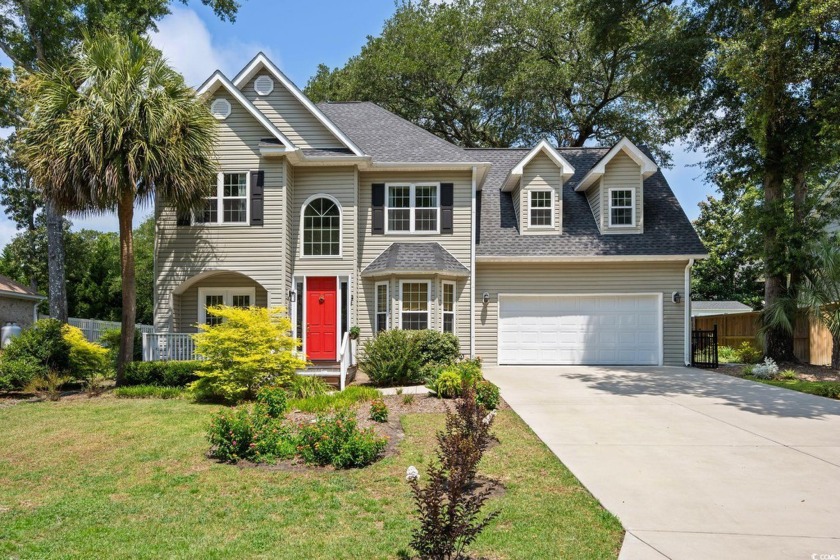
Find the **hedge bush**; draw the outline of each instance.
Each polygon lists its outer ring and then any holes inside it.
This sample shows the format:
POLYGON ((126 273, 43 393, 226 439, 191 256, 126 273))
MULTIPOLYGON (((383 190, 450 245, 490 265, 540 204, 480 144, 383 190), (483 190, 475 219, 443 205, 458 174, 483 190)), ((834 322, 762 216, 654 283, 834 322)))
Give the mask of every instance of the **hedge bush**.
POLYGON ((414 331, 412 335, 414 339, 414 349, 422 365, 430 363, 439 364, 450 364, 456 362, 460 357, 460 346, 458 338, 453 333, 444 333, 433 330, 424 330, 420 331, 414 331))
POLYGON ((375 385, 388 386, 424 383, 429 378, 435 376, 441 367, 452 364, 460 357, 460 349, 458 339, 452 334, 431 330, 415 331, 391 330, 380 333, 363 344, 360 354, 359 365, 375 385))
POLYGON ((63 337, 70 347, 68 362, 69 371, 72 377, 79 379, 89 379, 96 376, 105 375, 109 368, 109 351, 99 344, 88 341, 81 329, 70 325, 64 325, 62 329, 63 337))
POLYGON ((7 391, 25 388, 33 379, 45 376, 50 371, 45 366, 32 357, 23 357, 15 359, 9 359, 4 356, 0 363, 0 391, 7 391))
POLYGON ((332 416, 319 416, 315 422, 301 427, 299 434, 298 452, 305 462, 322 466, 329 465, 339 468, 363 467, 374 462, 385 449, 386 439, 377 435, 371 428, 364 430, 358 428, 355 414, 351 411, 341 411, 332 416))
POLYGON ((71 344, 64 338, 63 325, 60 321, 53 319, 41 319, 31 327, 22 331, 20 335, 12 339, 3 352, 2 361, 29 360, 39 364, 47 370, 59 372, 63 374, 69 373, 71 344))
POLYGON ((184 387, 197 379, 196 371, 200 368, 201 362, 195 361, 152 361, 150 362, 132 362, 126 365, 124 380, 124 385, 152 385, 168 387, 184 387))

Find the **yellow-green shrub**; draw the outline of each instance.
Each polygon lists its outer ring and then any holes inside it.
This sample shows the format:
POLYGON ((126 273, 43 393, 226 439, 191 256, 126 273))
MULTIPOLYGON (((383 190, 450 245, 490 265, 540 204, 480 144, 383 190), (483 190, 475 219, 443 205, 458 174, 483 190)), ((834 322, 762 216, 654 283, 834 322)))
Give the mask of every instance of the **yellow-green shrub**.
POLYGON ((79 328, 65 324, 62 328, 62 336, 64 340, 70 347, 69 356, 69 369, 72 376, 78 379, 87 379, 102 374, 107 370, 109 363, 109 353, 107 349, 96 343, 88 341, 83 333, 79 328))
POLYGON ((292 353, 300 342, 289 335, 292 323, 284 314, 284 308, 277 308, 214 306, 207 309, 209 313, 224 320, 215 326, 200 325, 201 332, 194 336, 196 354, 205 359, 196 375, 200 378, 190 386, 197 398, 205 400, 221 400, 233 402, 254 398, 259 388, 265 385, 287 385, 296 371, 305 367, 306 362, 292 353))

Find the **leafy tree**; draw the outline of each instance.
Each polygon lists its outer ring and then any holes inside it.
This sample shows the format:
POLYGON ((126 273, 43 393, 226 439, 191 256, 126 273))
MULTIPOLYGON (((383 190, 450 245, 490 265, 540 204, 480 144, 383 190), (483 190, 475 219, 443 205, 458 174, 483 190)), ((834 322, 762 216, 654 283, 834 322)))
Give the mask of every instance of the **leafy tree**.
MULTIPOLYGON (((696 25, 708 31, 710 50, 703 66, 703 80, 685 114, 685 123, 692 129, 694 143, 704 146, 709 157, 707 168, 711 177, 723 174, 732 178, 728 185, 754 185, 761 195, 760 203, 749 224, 761 235, 765 282, 764 297, 767 306, 776 310, 790 307, 774 305, 781 299, 795 299, 795 291, 809 265, 807 242, 822 228, 829 209, 820 207, 823 193, 817 192, 826 182, 826 175, 836 171, 840 152, 840 4, 835 0, 801 0, 795 3, 769 0, 697 0, 690 4, 696 25)), ((786 330, 769 323, 765 327, 765 350, 776 361, 793 359, 793 338, 786 330)))
MULTIPOLYGON (((23 102, 18 85, 19 78, 47 66, 59 66, 68 60, 74 47, 80 42, 85 34, 107 29, 142 33, 154 28, 156 21, 168 14, 172 0, 0 0, 0 48, 12 62, 13 68, 0 68, 0 126, 19 127, 22 123, 22 110, 23 102)), ((65 284, 65 257, 63 244, 63 217, 48 199, 44 208, 48 233, 49 275, 49 303, 52 316, 66 321, 68 306, 65 284)), ((203 4, 211 7, 216 15, 224 20, 234 20, 239 4, 236 0, 202 0, 203 4)))
POLYGON ((370 37, 360 54, 350 59, 344 67, 332 70, 322 65, 307 86, 306 93, 317 101, 371 100, 448 140, 464 146, 504 147, 550 135, 559 145, 582 146, 588 141, 611 142, 625 135, 651 146, 661 157, 665 155, 659 148, 672 137, 675 123, 669 118, 679 106, 676 101, 694 81, 688 72, 664 72, 663 67, 697 67, 681 63, 687 58, 694 61, 702 56, 701 43, 688 40, 684 9, 660 5, 643 12, 618 10, 610 13, 611 29, 624 29, 620 38, 604 34, 602 21, 591 18, 583 0, 459 0, 443 3, 402 1, 379 37, 370 37))
POLYGON ((755 209, 758 193, 752 189, 747 193, 736 196, 730 193, 719 199, 709 196, 706 201, 700 203, 700 216, 694 222, 695 228, 709 252, 709 257, 696 263, 692 272, 692 298, 706 300, 736 300, 755 308, 761 307, 763 296, 760 283, 762 273, 761 252, 761 239, 756 230, 751 227, 749 219, 755 209))
POLYGON ((35 72, 26 83, 27 98, 33 101, 27 112, 27 125, 20 130, 19 155, 42 189, 46 198, 65 211, 98 212, 116 209, 118 215, 122 288, 122 337, 116 382, 121 383, 125 364, 131 361, 136 317, 135 266, 132 225, 135 203, 148 203, 158 196, 181 209, 199 206, 214 169, 213 149, 216 124, 205 103, 197 98, 178 73, 168 67, 161 53, 145 38, 134 35, 99 33, 86 40, 68 67, 35 72))

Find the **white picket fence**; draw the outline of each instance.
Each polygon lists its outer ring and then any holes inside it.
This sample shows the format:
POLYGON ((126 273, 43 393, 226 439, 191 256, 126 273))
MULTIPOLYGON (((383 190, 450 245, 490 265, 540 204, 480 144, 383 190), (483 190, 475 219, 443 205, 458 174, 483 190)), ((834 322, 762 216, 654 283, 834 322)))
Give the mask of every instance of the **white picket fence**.
POLYGON ((143 361, 171 360, 172 361, 186 361, 196 359, 195 352, 195 345, 191 333, 162 333, 150 331, 152 332, 142 332, 143 352, 143 361))
MULTIPOLYGON (((82 331, 87 339, 92 342, 98 342, 101 338, 103 331, 122 328, 120 322, 90 319, 74 318, 72 317, 67 319, 69 324, 78 328, 82 331)), ((139 333, 153 333, 155 328, 151 325, 137 324, 135 327, 139 333)))

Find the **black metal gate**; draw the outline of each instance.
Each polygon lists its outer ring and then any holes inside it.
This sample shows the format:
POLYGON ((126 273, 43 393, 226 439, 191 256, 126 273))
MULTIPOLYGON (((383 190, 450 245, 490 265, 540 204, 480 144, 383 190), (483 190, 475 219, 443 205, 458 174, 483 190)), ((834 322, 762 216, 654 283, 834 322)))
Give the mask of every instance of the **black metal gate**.
POLYGON ((692 366, 704 368, 717 368, 719 364, 718 359, 718 338, 717 325, 714 325, 712 330, 692 330, 692 366))

